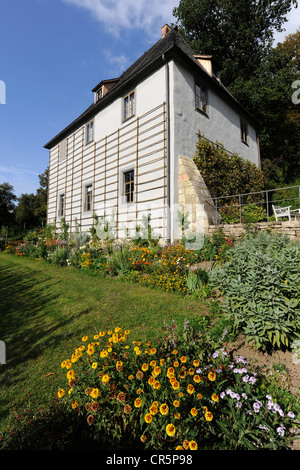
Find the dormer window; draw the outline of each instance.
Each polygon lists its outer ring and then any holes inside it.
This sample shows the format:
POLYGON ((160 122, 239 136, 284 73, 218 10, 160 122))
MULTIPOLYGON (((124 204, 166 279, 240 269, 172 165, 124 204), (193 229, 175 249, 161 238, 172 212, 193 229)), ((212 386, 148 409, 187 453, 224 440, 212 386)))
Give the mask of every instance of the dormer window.
POLYGON ((96 93, 96 101, 97 101, 103 97, 103 87, 102 85, 96 93))

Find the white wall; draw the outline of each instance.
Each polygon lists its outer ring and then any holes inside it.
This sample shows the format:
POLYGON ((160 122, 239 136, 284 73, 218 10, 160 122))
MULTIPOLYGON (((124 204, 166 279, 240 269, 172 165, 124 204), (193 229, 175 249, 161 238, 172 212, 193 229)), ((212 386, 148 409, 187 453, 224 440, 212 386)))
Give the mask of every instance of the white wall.
POLYGON ((71 226, 72 232, 75 228, 74 224, 75 216, 81 225, 81 231, 87 231, 93 223, 92 212, 111 220, 113 212, 118 223, 119 236, 124 236, 125 232, 120 233, 127 219, 131 230, 135 230, 136 225, 140 225, 144 214, 152 207, 151 225, 156 232, 163 237, 165 225, 166 171, 165 165, 166 155, 166 109, 164 103, 166 99, 165 78, 165 70, 163 66, 150 77, 138 84, 135 89, 135 116, 122 123, 122 97, 118 98, 94 117, 94 140, 86 146, 84 140, 84 125, 68 137, 67 158, 60 162, 58 144, 50 152, 48 223, 59 222, 58 211, 59 194, 64 192, 66 201, 65 210, 65 219, 71 226), (134 202, 130 204, 124 203, 122 196, 123 187, 122 180, 124 171, 135 169, 135 178, 136 196, 134 202), (88 213, 83 211, 84 188, 87 183, 93 183, 93 211, 88 213))

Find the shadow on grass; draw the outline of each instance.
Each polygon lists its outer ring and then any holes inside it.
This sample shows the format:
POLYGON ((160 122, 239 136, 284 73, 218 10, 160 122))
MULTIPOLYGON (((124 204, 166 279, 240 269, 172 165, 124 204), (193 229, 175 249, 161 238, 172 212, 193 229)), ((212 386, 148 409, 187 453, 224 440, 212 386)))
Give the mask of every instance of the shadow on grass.
MULTIPOLYGON (((50 293, 59 281, 44 273, 23 267, 20 269, 18 265, 10 264, 0 267, 0 308, 1 312, 0 333, 0 337, 6 344, 6 363, 5 368, 12 369, 31 358, 35 358, 47 348, 48 342, 46 336, 48 337, 62 326, 68 320, 64 318, 47 318, 44 310, 57 300, 57 292, 50 293)), ((15 380, 11 374, 10 383, 15 380)))

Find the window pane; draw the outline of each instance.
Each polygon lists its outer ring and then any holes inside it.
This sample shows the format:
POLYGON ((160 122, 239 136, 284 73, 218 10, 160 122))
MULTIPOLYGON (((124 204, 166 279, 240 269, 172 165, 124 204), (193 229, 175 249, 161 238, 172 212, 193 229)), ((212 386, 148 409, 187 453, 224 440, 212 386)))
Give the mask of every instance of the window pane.
POLYGON ((132 171, 125 172, 124 175, 124 190, 125 202, 130 203, 128 202, 133 202, 134 196, 134 170, 130 170, 132 171))

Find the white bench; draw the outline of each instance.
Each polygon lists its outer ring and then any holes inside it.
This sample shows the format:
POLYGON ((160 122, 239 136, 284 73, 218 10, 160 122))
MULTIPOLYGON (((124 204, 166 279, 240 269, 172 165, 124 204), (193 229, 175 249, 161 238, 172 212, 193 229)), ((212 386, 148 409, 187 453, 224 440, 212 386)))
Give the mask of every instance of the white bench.
POLYGON ((276 221, 278 221, 278 218, 288 217, 288 220, 291 221, 291 216, 295 217, 295 221, 297 217, 300 217, 300 209, 292 210, 290 210, 290 207, 292 206, 282 207, 272 205, 272 207, 275 217, 276 221))

